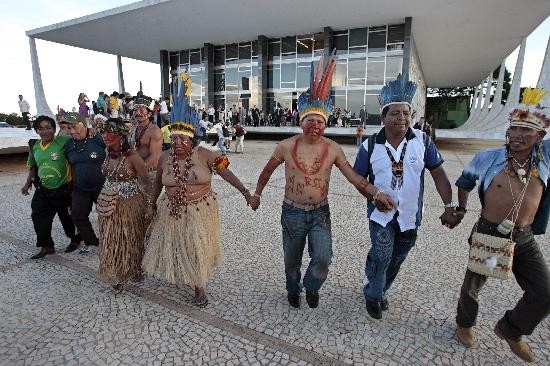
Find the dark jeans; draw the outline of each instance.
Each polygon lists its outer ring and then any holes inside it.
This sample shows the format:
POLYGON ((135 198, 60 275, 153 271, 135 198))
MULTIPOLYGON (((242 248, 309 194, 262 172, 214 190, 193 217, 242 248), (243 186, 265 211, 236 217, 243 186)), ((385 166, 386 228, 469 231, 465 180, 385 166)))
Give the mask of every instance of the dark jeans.
POLYGON ((367 256, 365 272, 368 281, 363 290, 365 298, 370 301, 381 301, 386 291, 390 288, 398 273, 401 266, 411 249, 415 244, 417 236, 417 230, 415 229, 402 232, 397 221, 396 215, 385 227, 369 219, 369 228, 372 245, 367 256))
POLYGON ((98 246, 99 241, 94 231, 91 223, 89 219, 89 215, 93 207, 93 203, 97 203, 97 199, 99 195, 100 191, 82 191, 74 186, 72 194, 71 216, 75 225, 78 229, 83 240, 86 245, 91 245, 98 246))
POLYGON ((65 233, 71 240, 71 242, 81 242, 80 236, 75 234, 75 227, 69 213, 70 201, 70 197, 66 185, 54 190, 50 190, 40 186, 36 188, 31 203, 32 212, 31 216, 37 237, 37 241, 36 245, 39 247, 47 247, 54 248, 54 243, 51 234, 52 225, 55 214, 57 213, 65 233))
POLYGON ((30 130, 31 129, 31 125, 29 117, 30 113, 28 112, 22 112, 23 121, 26 125, 26 129, 30 130))
MULTIPOLYGON (((524 228, 514 230, 513 239, 516 244, 514 252, 512 271, 518 284, 525 293, 516 305, 514 309, 506 311, 504 317, 499 320, 498 325, 504 335, 515 340, 520 340, 522 335, 530 335, 535 328, 550 312, 550 275, 544 258, 529 226, 524 228)), ((461 290, 458 304, 456 320, 457 324, 462 327, 471 327, 475 325, 479 306, 478 299, 479 292, 487 280, 487 277, 467 270, 461 290)), ((498 225, 481 218, 477 225, 477 232, 503 237, 496 229, 498 225)), ((503 288, 509 283, 502 281, 503 288)))
POLYGON ((303 280, 304 288, 311 291, 318 291, 328 276, 329 267, 332 257, 332 245, 330 212, 328 204, 310 211, 295 207, 283 202, 281 220, 283 232, 283 243, 286 283, 287 292, 293 294, 301 292, 301 287, 300 283, 302 259, 305 246, 306 238, 308 242, 308 251, 310 258, 310 262, 303 280))

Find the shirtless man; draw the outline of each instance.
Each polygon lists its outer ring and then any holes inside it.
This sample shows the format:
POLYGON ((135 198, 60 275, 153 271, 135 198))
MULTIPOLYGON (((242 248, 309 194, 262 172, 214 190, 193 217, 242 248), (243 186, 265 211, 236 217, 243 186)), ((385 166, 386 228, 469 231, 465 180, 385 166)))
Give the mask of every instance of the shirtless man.
MULTIPOLYGON (((512 271, 524 294, 513 310, 508 310, 495 326, 494 331, 498 337, 505 340, 516 355, 526 362, 535 362, 535 356, 525 341, 521 340, 522 335, 530 335, 536 327, 550 312, 550 275, 544 258, 533 235, 544 234, 547 225, 550 206, 549 182, 550 154, 550 140, 543 140, 545 129, 550 126, 550 119, 542 114, 542 110, 524 105, 510 113, 510 126, 507 132, 508 143, 502 147, 478 153, 466 167, 456 183, 458 187, 458 197, 457 218, 461 220, 465 213, 469 194, 476 184, 476 180, 480 181, 479 193, 482 204, 481 216, 476 225, 476 232, 501 237, 510 237, 510 230, 515 244, 512 271), (508 225, 508 234, 504 229, 508 225)), ((474 328, 478 310, 478 293, 487 280, 486 276, 474 272, 468 269, 461 289, 456 318, 457 326, 457 338, 466 347, 473 347, 476 343, 474 328)), ((524 101, 530 99, 529 95, 537 92, 528 89, 523 97, 524 101)), ((503 290, 508 283, 502 282, 503 290)))
MULTIPOLYGON (((337 143, 322 136, 332 105, 330 97, 318 89, 324 79, 331 78, 331 62, 329 62, 321 80, 317 76, 309 89, 300 96, 298 103, 303 133, 280 142, 259 177, 255 193, 249 203, 255 211, 260 203, 260 197, 273 172, 280 164, 285 163, 285 196, 282 210, 283 242, 286 282, 289 304, 297 309, 300 305, 301 279, 300 269, 306 238, 308 238, 310 262, 302 283, 306 289, 306 299, 310 308, 318 307, 319 296, 318 292, 327 277, 332 255, 332 244, 330 215, 327 197, 332 166, 336 165, 348 180, 364 195, 372 195, 380 204, 388 209, 393 208, 393 202, 366 179, 354 172, 343 151, 337 143)), ((323 65, 322 59, 318 65, 323 65)), ((325 87, 330 87, 326 82, 325 87)))
POLYGON ((150 120, 152 113, 150 106, 153 100, 152 98, 145 96, 136 97, 134 104, 134 118, 136 123, 131 132, 131 144, 144 161, 147 169, 150 173, 150 176, 154 177, 158 162, 161 155, 163 138, 160 128, 150 120))

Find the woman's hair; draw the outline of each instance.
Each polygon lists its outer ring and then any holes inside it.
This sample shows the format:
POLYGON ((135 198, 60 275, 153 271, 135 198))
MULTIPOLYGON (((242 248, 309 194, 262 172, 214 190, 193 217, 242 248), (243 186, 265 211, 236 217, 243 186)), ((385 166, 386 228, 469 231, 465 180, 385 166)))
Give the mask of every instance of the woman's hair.
POLYGON ((42 121, 48 121, 54 130, 56 129, 56 125, 55 120, 48 116, 44 115, 40 115, 34 120, 33 125, 34 130, 37 131, 42 121))

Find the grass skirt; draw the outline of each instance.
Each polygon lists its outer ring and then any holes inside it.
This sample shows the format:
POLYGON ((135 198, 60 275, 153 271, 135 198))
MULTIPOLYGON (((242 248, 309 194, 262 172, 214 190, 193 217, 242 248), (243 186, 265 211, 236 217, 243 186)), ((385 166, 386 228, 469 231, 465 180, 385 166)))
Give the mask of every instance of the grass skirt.
POLYGON ((146 201, 143 193, 138 193, 127 198, 119 196, 117 200, 117 205, 115 213, 108 217, 99 216, 100 242, 100 261, 98 274, 100 279, 107 282, 125 283, 130 278, 141 271, 141 263, 144 251, 144 240, 148 222, 145 218, 146 208, 146 201))
POLYGON ((146 249, 143 261, 143 269, 147 274, 164 279, 173 284, 182 284, 199 287, 205 287, 212 269, 221 265, 222 261, 220 230, 219 207, 215 193, 211 192, 198 200, 189 203, 183 208, 179 219, 169 215, 168 199, 166 192, 162 194, 157 203, 157 213, 149 229, 146 241, 146 249))

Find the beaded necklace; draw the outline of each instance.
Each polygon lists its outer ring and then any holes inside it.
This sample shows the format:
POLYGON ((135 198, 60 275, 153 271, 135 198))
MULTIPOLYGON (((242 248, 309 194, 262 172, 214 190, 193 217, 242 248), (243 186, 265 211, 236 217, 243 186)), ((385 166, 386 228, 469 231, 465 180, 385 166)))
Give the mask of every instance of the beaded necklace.
POLYGON ((73 139, 73 146, 74 150, 76 153, 80 153, 84 151, 86 149, 88 140, 88 139, 87 135, 84 139, 85 140, 78 140, 79 143, 77 145, 77 140, 73 139), (79 142, 83 141, 82 144, 79 142))
POLYGON ((392 175, 391 186, 392 190, 398 190, 402 187, 403 183, 403 170, 404 166, 403 163, 408 141, 405 142, 400 155, 400 161, 396 162, 389 148, 386 145, 386 150, 387 154, 391 161, 392 165, 392 175))
POLYGON ((172 148, 170 153, 170 157, 172 160, 172 166, 174 177, 177 183, 178 183, 178 187, 175 195, 172 196, 169 200, 169 214, 174 217, 179 219, 181 216, 181 211, 183 206, 185 206, 185 201, 187 189, 187 182, 190 170, 193 165, 191 162, 191 160, 194 149, 190 149, 185 160, 185 169, 183 175, 181 174, 181 170, 178 159, 178 156, 172 148))
POLYGON ((141 138, 142 138, 145 132, 149 127, 151 125, 151 121, 149 121, 149 122, 142 130, 139 125, 136 127, 135 142, 136 147, 139 147, 141 142, 141 138))

